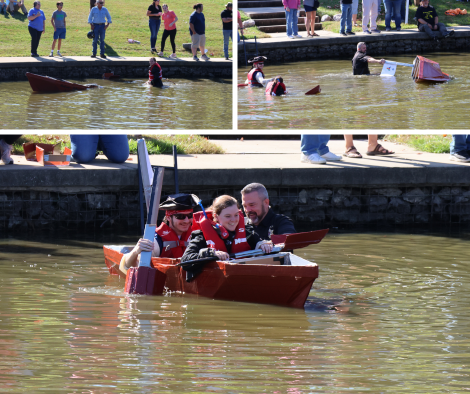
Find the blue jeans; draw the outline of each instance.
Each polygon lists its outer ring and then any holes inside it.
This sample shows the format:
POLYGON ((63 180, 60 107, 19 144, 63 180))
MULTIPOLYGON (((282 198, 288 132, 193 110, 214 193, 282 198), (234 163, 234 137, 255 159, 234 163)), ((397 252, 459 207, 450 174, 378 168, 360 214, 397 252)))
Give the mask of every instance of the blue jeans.
POLYGON ((401 6, 402 0, 384 0, 385 8, 385 27, 390 29, 391 27, 390 25, 392 17, 392 8, 394 14, 395 24, 397 28, 401 28, 401 6))
POLYGON ((329 143, 330 135, 306 134, 301 134, 301 152, 306 155, 309 156, 314 153, 318 153, 319 155, 323 155, 329 152, 329 148, 327 146, 328 141, 329 143))
POLYGON ((298 34, 298 16, 297 9, 290 9, 289 13, 287 10, 285 11, 286 17, 286 25, 287 35, 289 36, 298 34))
POLYGON ((341 19, 340 26, 341 24, 340 33, 345 33, 345 24, 346 26, 346 31, 351 33, 352 29, 352 4, 341 4, 341 19))
POLYGON ((452 135, 452 141, 450 145, 450 154, 452 154, 467 150, 470 150, 470 135, 464 135, 458 134, 460 135, 452 135))
POLYGON ((94 24, 94 28, 93 49, 93 55, 96 55, 97 51, 97 45, 98 39, 100 42, 100 53, 101 55, 105 54, 105 33, 106 29, 104 24, 100 25, 94 24))
POLYGON ((129 147, 127 137, 126 135, 85 135, 82 134, 78 135, 71 135, 72 158, 79 163, 89 163, 94 159, 97 150, 103 151, 104 155, 112 162, 117 163, 122 163, 126 161, 129 156, 129 147))
POLYGON ((232 43, 233 43, 232 32, 232 30, 223 30, 224 48, 224 54, 226 58, 230 57, 228 56, 229 50, 228 52, 229 46, 229 38, 232 39, 232 43))
POLYGON ((157 40, 158 32, 160 27, 161 21, 161 19, 156 20, 152 19, 149 19, 149 26, 151 34, 150 41, 151 45, 151 49, 155 49, 156 44, 157 40))

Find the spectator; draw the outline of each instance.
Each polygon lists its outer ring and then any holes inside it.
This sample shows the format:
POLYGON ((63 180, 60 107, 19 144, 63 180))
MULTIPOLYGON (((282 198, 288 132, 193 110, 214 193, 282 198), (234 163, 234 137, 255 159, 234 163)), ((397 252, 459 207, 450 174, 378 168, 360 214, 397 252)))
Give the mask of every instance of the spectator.
POLYGON ((86 135, 80 134, 78 135, 71 135, 72 158, 78 163, 82 163, 85 164, 91 162, 96 156, 98 150, 103 152, 106 157, 113 163, 122 163, 126 161, 129 156, 129 145, 126 135, 111 135, 107 134, 103 135, 86 135))
POLYGON ((323 135, 315 134, 311 135, 303 134, 301 136, 301 162, 313 164, 324 164, 328 161, 338 161, 342 159, 341 156, 336 155, 329 151, 327 145, 330 139, 330 135, 323 135))
POLYGON ((162 18, 164 22, 164 31, 162 36, 161 47, 161 51, 158 56, 164 56, 163 51, 164 53, 165 42, 168 36, 170 37, 170 41, 172 48, 173 52, 170 56, 171 59, 177 59, 176 52, 175 38, 177 32, 175 23, 179 20, 174 12, 175 11, 170 11, 167 4, 163 4, 163 11, 162 18))
POLYGON ((352 22, 354 27, 358 27, 357 20, 358 6, 359 0, 352 0, 352 22))
POLYGON ((44 12, 40 9, 41 5, 40 1, 35 1, 33 4, 34 7, 29 11, 27 19, 29 20, 28 29, 31 36, 31 57, 39 57, 37 50, 42 34, 45 33, 45 22, 46 20, 44 12))
POLYGON ((159 4, 159 0, 154 0, 152 4, 148 7, 147 14, 149 18, 149 27, 151 34, 150 40, 151 48, 151 53, 157 53, 156 49, 156 45, 158 34, 159 29, 161 24, 162 9, 159 4))
POLYGON ((227 60, 229 60, 228 50, 229 48, 229 37, 232 41, 232 45, 233 43, 232 30, 232 3, 230 2, 226 4, 226 9, 221 13, 221 17, 223 25, 224 52, 225 58, 227 60))
POLYGON ((298 9, 300 5, 300 0, 282 0, 285 9, 286 19, 286 26, 287 36, 290 38, 301 38, 302 36, 298 34, 298 9))
POLYGON ((24 15, 27 15, 28 13, 23 0, 10 0, 9 3, 10 13, 12 16, 16 13, 14 12, 19 12, 20 7, 24 15))
MULTIPOLYGON (((367 155, 371 156, 390 155, 396 153, 385 149, 382 145, 378 144, 378 135, 368 135, 368 149, 366 153, 367 155)), ((362 158, 362 156, 357 150, 354 146, 353 141, 353 135, 344 135, 345 140, 346 144, 346 150, 343 156, 350 158, 362 158)))
POLYGON ((385 10, 385 23, 386 31, 391 31, 391 27, 392 11, 393 9, 395 23, 397 32, 401 30, 401 6, 402 0, 384 0, 385 10))
POLYGON ((367 34, 376 33, 382 33, 377 29, 377 25, 376 21, 378 13, 378 0, 363 0, 362 9, 363 13, 362 26, 363 32, 367 34), (368 30, 368 25, 370 21, 370 30, 368 30))
POLYGON ((367 48, 365 42, 359 42, 357 45, 357 51, 354 56, 352 60, 353 71, 353 75, 370 75, 370 71, 368 67, 368 63, 374 63, 385 64, 385 59, 378 60, 366 55, 366 50, 367 48))
POLYGON ((450 145, 450 160, 462 162, 470 162, 470 135, 458 134, 460 135, 452 135, 452 141, 450 145))
POLYGON ((7 13, 7 5, 5 1, 6 0, 0 0, 0 14, 2 14, 6 15, 7 13))
POLYGON ((243 22, 239 11, 237 11, 238 13, 238 26, 240 31, 239 34, 238 32, 238 42, 240 42, 240 33, 241 31, 241 33, 243 37, 243 22))
POLYGON ((189 22, 190 22, 190 27, 189 29, 191 37, 191 47, 193 55, 193 60, 198 61, 197 54, 197 49, 199 48, 202 54, 201 59, 208 61, 209 57, 205 53, 205 18, 203 12, 203 3, 198 3, 193 6, 193 8, 195 11, 191 14, 189 22))
POLYGON ((308 38, 314 38, 312 37, 317 36, 319 35, 315 33, 315 29, 316 13, 318 5, 318 0, 304 0, 304 8, 306 13, 306 17, 305 22, 308 38))
POLYGON ((415 17, 418 22, 418 29, 422 32, 426 32, 428 36, 438 42, 440 37, 444 38, 454 35, 454 30, 448 31, 443 23, 438 22, 438 16, 436 10, 429 4, 429 0, 422 0, 416 12, 415 17))
POLYGON ((11 153, 13 149, 13 143, 21 137, 21 135, 2 135, 0 141, 0 154, 1 158, 0 161, 0 165, 10 165, 15 163, 11 157, 11 153))
POLYGON ((149 59, 150 68, 149 66, 149 79, 148 83, 155 87, 162 88, 163 88, 162 77, 162 70, 160 65, 159 65, 154 57, 153 57, 149 59))
POLYGON ((56 7, 57 5, 57 10, 52 13, 51 23, 54 29, 53 41, 51 49, 50 57, 53 57, 53 54, 56 42, 58 39, 58 44, 57 55, 62 58, 62 54, 60 53, 61 45, 61 41, 66 38, 66 23, 65 19, 68 15, 62 10, 63 6, 63 2, 57 2, 56 7))
POLYGON ((345 36, 350 35, 354 35, 356 34, 352 32, 352 0, 340 0, 341 11, 340 34, 341 35, 345 36))
POLYGON ((107 9, 103 7, 104 1, 100 0, 96 2, 96 6, 91 9, 88 19, 88 23, 91 25, 91 29, 94 33, 93 44, 93 49, 92 58, 96 58, 97 49, 97 45, 98 39, 100 42, 100 54, 101 58, 106 58, 105 51, 105 34, 107 29, 112 22, 111 17, 107 9))

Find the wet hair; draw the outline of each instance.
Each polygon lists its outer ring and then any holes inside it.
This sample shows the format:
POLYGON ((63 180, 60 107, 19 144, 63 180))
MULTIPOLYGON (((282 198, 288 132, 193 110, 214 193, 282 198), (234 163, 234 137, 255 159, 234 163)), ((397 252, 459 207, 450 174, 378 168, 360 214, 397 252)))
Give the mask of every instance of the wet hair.
POLYGON ((218 215, 225 209, 234 205, 238 207, 238 203, 236 199, 234 197, 227 195, 223 195, 218 197, 213 201, 212 205, 209 209, 214 213, 218 215))
POLYGON ((242 196, 256 191, 262 200, 269 199, 268 193, 267 190, 264 185, 263 185, 259 183, 251 183, 244 187, 241 191, 242 196))
POLYGON ((361 46, 366 45, 366 43, 364 42, 359 42, 357 45, 357 49, 359 50, 361 46))
POLYGON ((193 8, 193 9, 197 10, 197 9, 202 7, 203 5, 202 3, 198 3, 194 5, 193 8))

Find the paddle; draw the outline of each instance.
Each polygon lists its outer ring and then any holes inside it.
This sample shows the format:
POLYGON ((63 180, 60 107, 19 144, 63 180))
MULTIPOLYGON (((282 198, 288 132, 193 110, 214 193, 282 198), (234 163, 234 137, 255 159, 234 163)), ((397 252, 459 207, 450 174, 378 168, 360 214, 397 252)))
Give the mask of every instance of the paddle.
POLYGON ((380 76, 394 76, 396 71, 397 66, 402 66, 413 67, 413 64, 401 63, 399 62, 387 61, 387 59, 383 66, 380 76))
POLYGON ((238 87, 244 87, 248 86, 248 84, 238 84, 238 87))
POLYGON ((317 86, 305 93, 305 95, 314 95, 320 93, 321 91, 320 85, 317 85, 317 86))

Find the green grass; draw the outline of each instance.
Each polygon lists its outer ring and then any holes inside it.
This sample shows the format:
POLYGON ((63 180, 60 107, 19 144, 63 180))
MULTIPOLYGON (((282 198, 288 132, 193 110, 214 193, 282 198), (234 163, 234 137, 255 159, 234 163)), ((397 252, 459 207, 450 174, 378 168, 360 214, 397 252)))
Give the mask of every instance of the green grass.
MULTIPOLYGON (((147 8, 151 4, 151 0, 108 0, 105 4, 111 14, 112 22, 106 33, 106 54, 110 56, 150 57, 150 31, 148 25, 147 8), (130 44, 126 41, 129 37, 142 43, 140 44, 130 44)), ((62 43, 61 53, 67 56, 90 56, 92 49, 92 40, 88 39, 86 35, 91 26, 87 23, 89 12, 89 0, 79 0, 69 1, 65 0, 63 10, 67 15, 67 37, 62 43)), ((31 38, 28 32, 28 21, 21 11, 12 17, 8 12, 7 16, 0 15, 0 29, 4 34, 2 44, 0 48, 0 56, 29 56, 31 38)), ((206 22, 206 46, 208 53, 215 57, 224 57, 223 50, 223 42, 222 23, 220 15, 225 8, 226 1, 220 0, 207 0, 203 2, 204 7, 203 11, 206 22)), ((178 16, 176 42, 177 57, 188 57, 192 56, 190 52, 183 49, 182 44, 191 42, 189 32, 189 15, 194 11, 192 7, 197 2, 186 0, 168 1, 169 9, 178 16)), ((46 17, 46 31, 41 39, 38 51, 40 55, 45 56, 49 54, 53 39, 53 29, 50 21, 53 11, 57 9, 56 4, 57 0, 42 0, 41 7, 46 17)), ((164 28, 162 21, 157 40, 157 50, 161 48, 161 39, 164 28)), ((165 56, 169 56, 171 52, 171 46, 168 38, 165 45, 165 56)), ((28 1, 26 5, 28 10, 32 5, 33 1, 28 1)), ((229 51, 231 56, 232 43, 230 42, 229 51)), ((161 1, 162 6, 166 1, 161 1)))
MULTIPOLYGON (((171 154, 173 145, 176 145, 178 154, 223 154, 224 152, 222 148, 199 135, 177 134, 179 135, 144 135, 146 142, 148 151, 150 155, 161 154, 171 154)), ((70 135, 24 135, 16 141, 13 146, 13 154, 23 154, 22 144, 28 142, 56 144, 60 143, 62 153, 65 146, 71 148, 70 135)), ((128 135, 130 154, 137 154, 137 136, 128 135)))
MULTIPOLYGON (((256 36, 257 39, 262 38, 268 38, 271 36, 270 35, 261 31, 256 27, 251 27, 247 28, 244 28, 244 32, 243 36, 247 39, 252 39, 256 36)), ((243 22, 250 19, 248 15, 247 15, 242 11, 240 11, 240 15, 243 22)))
POLYGON ((450 144, 452 139, 450 135, 388 135, 383 139, 392 142, 406 145, 423 152, 436 153, 450 153, 450 144))

